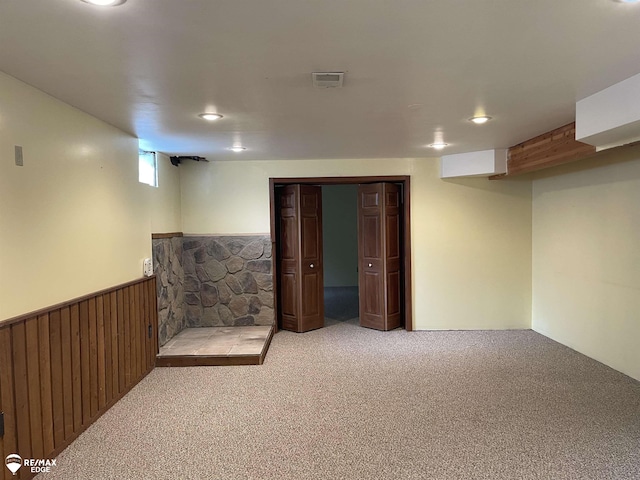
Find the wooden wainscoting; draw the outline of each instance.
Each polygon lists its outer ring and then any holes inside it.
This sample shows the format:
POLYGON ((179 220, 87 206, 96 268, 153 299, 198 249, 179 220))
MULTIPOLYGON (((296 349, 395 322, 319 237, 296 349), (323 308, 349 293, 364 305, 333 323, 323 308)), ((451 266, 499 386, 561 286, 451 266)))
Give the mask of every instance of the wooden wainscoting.
MULTIPOLYGON (((17 453, 23 458, 53 458, 154 368, 157 351, 157 323, 156 278, 141 279, 24 316, 0 323, 0 411, 4 412, 4 436, 0 438, 0 450, 3 461, 8 454, 17 453)), ((23 467, 15 477, 3 465, 0 479, 26 479, 34 476, 23 467)))

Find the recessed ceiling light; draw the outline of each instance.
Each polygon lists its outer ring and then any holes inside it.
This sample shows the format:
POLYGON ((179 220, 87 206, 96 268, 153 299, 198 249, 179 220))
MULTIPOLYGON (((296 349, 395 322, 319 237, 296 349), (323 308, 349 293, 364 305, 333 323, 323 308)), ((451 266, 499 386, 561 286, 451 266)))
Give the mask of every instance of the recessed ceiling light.
POLYGON ((433 148, 437 150, 441 150, 445 148, 449 144, 441 142, 437 142, 429 145, 429 147, 433 148))
POLYGON ((479 125, 488 122, 493 117, 487 116, 475 116, 469 119, 469 120, 474 123, 479 125))
POLYGON ((117 6, 122 4, 126 2, 126 0, 82 0, 83 2, 99 6, 117 6))
POLYGON ((203 114, 199 114, 199 117, 208 121, 214 121, 223 118, 223 115, 215 113, 201 113, 203 114))
POLYGON ((245 150, 246 150, 246 148, 241 146, 234 146, 227 149, 237 153, 241 152, 245 150))

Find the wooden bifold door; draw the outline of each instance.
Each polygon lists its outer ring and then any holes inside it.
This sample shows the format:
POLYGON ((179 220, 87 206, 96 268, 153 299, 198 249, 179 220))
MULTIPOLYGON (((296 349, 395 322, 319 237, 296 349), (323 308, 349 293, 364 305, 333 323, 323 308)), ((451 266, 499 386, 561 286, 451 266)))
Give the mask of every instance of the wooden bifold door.
MULTIPOLYGON (((298 332, 303 332, 324 327, 324 291, 322 227, 322 203, 321 186, 292 184, 275 188, 278 275, 277 282, 279 310, 279 324, 283 329, 298 332)), ((358 185, 358 267, 360 326, 381 330, 391 330, 403 325, 403 297, 402 188, 399 184, 382 182, 358 185)))
POLYGON ((281 320, 282 329, 298 332, 303 332, 324 327, 324 305, 322 223, 322 206, 321 187, 295 184, 280 188, 277 193, 277 204, 279 211, 279 258, 280 262, 279 281, 281 320))
POLYGON ((360 326, 382 330, 389 330, 399 327, 402 322, 402 286, 401 211, 401 191, 398 185, 390 183, 377 183, 373 184, 360 185, 358 191, 358 216, 359 296, 360 326))

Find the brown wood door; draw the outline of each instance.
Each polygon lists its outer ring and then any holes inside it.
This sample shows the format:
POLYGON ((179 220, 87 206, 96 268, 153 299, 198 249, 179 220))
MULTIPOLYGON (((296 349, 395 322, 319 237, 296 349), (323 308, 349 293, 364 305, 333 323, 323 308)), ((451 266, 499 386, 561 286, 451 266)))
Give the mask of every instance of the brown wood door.
POLYGON ((320 187, 295 184, 278 189, 277 196, 279 215, 279 281, 281 325, 283 329, 298 332, 303 332, 324 327, 324 297, 322 248, 322 200, 320 187))
POLYGON ((389 330, 399 327, 402 321, 401 301, 402 297, 401 268, 401 193, 399 185, 388 183, 359 185, 358 198, 359 283, 360 313, 360 326, 382 330, 389 330))

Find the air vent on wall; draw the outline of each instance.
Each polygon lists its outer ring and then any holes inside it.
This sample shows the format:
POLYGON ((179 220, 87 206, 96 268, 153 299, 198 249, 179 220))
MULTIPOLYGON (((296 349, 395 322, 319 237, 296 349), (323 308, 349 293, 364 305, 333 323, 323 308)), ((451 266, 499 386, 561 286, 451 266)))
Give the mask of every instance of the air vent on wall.
POLYGON ((343 86, 344 72, 313 72, 312 74, 313 86, 317 88, 338 88, 343 86))

